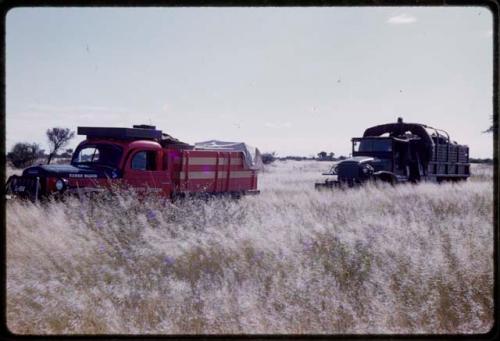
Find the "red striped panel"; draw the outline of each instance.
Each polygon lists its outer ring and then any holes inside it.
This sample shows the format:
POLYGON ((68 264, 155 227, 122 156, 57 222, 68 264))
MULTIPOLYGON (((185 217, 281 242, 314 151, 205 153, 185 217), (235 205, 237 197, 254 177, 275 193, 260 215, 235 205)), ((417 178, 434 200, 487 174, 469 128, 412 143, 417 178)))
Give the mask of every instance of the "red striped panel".
MULTIPOLYGON (((187 191, 192 192, 200 191, 213 192, 226 192, 226 180, 222 179, 217 181, 217 191, 214 190, 215 181, 208 181, 201 179, 191 179, 188 183, 188 187, 187 191)), ((252 186, 252 178, 244 178, 242 179, 229 179, 229 191, 241 191, 253 189, 252 186)), ((185 185, 182 190, 186 191, 185 185)))
MULTIPOLYGON (((188 171, 191 172, 211 171, 215 171, 217 168, 220 172, 227 172, 228 166, 218 166, 218 168, 214 165, 193 165, 189 164, 188 171)), ((234 166, 232 165, 229 167, 231 171, 241 171, 248 170, 241 166, 234 166)), ((183 170, 185 169, 184 167, 183 170)))
POLYGON ((256 172, 246 168, 244 161, 244 156, 242 152, 192 151, 185 151, 183 154, 182 164, 178 178, 181 191, 196 192, 204 191, 211 192, 242 191, 252 189, 256 189, 256 172))

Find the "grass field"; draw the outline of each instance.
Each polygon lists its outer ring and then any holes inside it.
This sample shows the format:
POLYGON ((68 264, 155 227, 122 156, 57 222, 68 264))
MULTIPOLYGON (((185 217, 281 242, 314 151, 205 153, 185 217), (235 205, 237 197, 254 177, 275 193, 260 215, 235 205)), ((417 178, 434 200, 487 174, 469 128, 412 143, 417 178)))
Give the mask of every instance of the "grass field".
POLYGON ((8 201, 7 209, 7 324, 12 332, 25 334, 82 333, 329 333, 485 333, 493 326, 493 172, 491 166, 474 165, 472 176, 468 182, 390 186, 369 186, 341 191, 314 191, 314 183, 329 166, 329 162, 287 161, 271 164, 259 177, 260 195, 245 197, 240 200, 220 199, 169 204, 153 198, 141 203, 125 192, 117 197, 92 201, 75 199, 44 205, 8 201))

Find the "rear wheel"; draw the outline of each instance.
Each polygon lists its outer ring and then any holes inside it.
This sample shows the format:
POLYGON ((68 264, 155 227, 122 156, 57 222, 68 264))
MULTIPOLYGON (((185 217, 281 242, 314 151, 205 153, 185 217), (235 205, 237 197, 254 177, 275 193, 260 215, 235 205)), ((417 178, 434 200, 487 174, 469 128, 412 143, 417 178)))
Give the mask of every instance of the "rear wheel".
POLYGON ((240 199, 242 195, 241 192, 231 192, 231 198, 234 199, 240 199))

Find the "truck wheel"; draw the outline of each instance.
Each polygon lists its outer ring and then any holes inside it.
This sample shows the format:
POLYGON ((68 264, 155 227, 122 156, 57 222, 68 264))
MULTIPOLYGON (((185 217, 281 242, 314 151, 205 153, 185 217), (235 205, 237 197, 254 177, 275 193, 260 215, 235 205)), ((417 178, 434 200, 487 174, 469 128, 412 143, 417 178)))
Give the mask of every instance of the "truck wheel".
POLYGON ((396 181, 395 177, 390 174, 384 173, 383 173, 373 178, 376 179, 378 181, 385 182, 383 183, 388 183, 392 185, 394 185, 396 181))
POLYGON ((240 199, 242 195, 241 196, 241 192, 231 192, 231 198, 234 199, 240 199))

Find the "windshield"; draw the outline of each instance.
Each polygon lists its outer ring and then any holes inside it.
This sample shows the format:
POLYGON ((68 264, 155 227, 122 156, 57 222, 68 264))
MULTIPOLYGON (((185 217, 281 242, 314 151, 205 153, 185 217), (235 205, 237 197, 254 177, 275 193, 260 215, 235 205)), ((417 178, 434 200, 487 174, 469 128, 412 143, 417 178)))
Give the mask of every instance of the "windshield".
POLYGON ((363 139, 361 140, 353 141, 354 152, 388 152, 392 151, 392 141, 389 139, 363 139))
POLYGON ((122 153, 122 148, 116 145, 108 144, 96 144, 94 145, 85 145, 78 149, 77 150, 74 155, 71 163, 75 165, 87 164, 88 165, 94 164, 97 165, 103 165, 118 168, 122 153))

